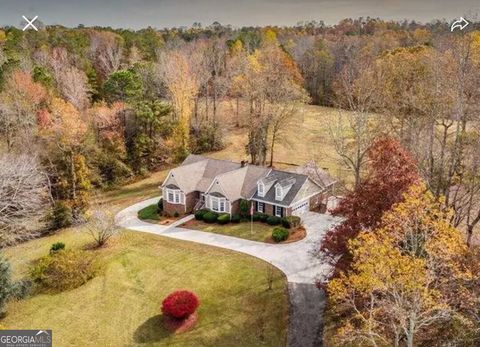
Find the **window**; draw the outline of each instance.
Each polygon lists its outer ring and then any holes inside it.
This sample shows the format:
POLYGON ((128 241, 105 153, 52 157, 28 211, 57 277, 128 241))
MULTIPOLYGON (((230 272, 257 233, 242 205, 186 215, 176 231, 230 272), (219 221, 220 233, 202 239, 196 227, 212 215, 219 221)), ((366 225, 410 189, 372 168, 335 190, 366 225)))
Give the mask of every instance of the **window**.
POLYGON ((264 203, 260 202, 257 202, 257 212, 264 213, 264 203))
POLYGON ((213 197, 210 197, 211 205, 211 209, 216 212, 228 212, 228 205, 225 198, 221 198, 215 197, 211 196, 213 197))
POLYGON ((261 182, 259 182, 258 185, 258 196, 263 197, 264 197, 265 193, 265 185, 261 182))
POLYGON ((282 217, 283 213, 283 208, 280 206, 275 206, 275 216, 280 217, 282 217))
POLYGON ((282 187, 278 185, 277 187, 276 185, 276 200, 283 200, 283 191, 282 187))
POLYGON ((180 190, 174 189, 168 189, 168 188, 164 191, 166 191, 166 198, 167 202, 175 204, 184 204, 185 202, 185 197, 184 193, 180 190))

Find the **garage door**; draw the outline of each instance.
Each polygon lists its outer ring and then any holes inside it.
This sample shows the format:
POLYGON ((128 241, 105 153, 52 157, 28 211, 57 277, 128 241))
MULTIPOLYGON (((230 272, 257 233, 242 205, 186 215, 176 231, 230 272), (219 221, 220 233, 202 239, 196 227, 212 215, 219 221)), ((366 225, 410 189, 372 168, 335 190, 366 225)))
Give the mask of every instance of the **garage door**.
POLYGON ((293 206, 292 211, 292 215, 294 215, 298 216, 304 213, 309 211, 309 201, 308 199, 306 200, 301 202, 293 206))

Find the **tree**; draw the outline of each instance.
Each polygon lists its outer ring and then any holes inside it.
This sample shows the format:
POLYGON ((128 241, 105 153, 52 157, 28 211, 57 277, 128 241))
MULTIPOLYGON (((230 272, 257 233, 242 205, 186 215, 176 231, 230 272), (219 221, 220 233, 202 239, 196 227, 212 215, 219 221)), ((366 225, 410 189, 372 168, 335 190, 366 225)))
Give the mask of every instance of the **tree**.
POLYGON ((90 53, 95 66, 100 76, 104 79, 111 74, 119 69, 122 60, 124 43, 123 38, 115 33, 107 31, 92 30, 90 33, 90 53))
POLYGON ((133 102, 137 100, 142 94, 142 84, 140 79, 136 73, 132 71, 128 70, 121 70, 113 73, 109 76, 107 81, 104 83, 103 88, 106 100, 111 103, 118 101, 127 102, 133 102))
POLYGON ((22 136, 26 138, 31 134, 35 128, 36 120, 36 113, 40 106, 46 99, 47 95, 44 87, 40 84, 33 81, 31 76, 27 73, 16 69, 8 78, 4 89, 0 94, 0 133, 4 136, 8 151, 12 150, 16 140, 22 136))
POLYGON ((192 104, 195 97, 198 93, 199 87, 198 79, 192 71, 191 64, 188 57, 179 49, 167 52, 160 58, 161 75, 166 86, 171 100, 177 124, 173 131, 174 153, 175 160, 181 160, 187 156, 189 152, 189 144, 190 122, 192 114, 192 104))
POLYGON ((113 208, 94 202, 90 210, 86 215, 84 219, 85 223, 85 230, 94 240, 97 246, 101 247, 107 243, 111 238, 118 234, 119 230, 115 220, 115 216, 117 211, 113 208))
POLYGON ((0 248, 30 239, 38 234, 37 230, 32 228, 36 219, 41 216, 44 210, 43 206, 48 205, 49 195, 48 180, 45 172, 43 172, 35 155, 21 154, 23 155, 4 154, 0 156, 0 248))
MULTIPOLYGON (((457 287, 456 283, 461 282, 471 277, 462 264, 467 251, 460 232, 451 226, 449 222, 450 215, 426 188, 425 184, 418 184, 409 188, 401 202, 393 206, 391 211, 385 213, 379 226, 373 230, 362 231, 357 237, 349 242, 349 249, 353 256, 351 270, 342 273, 328 284, 327 289, 334 310, 343 315, 335 334, 336 342, 340 345, 344 344, 389 345, 398 346, 403 342, 409 347, 416 345, 428 345, 437 339, 438 329, 442 324, 458 314, 455 297, 451 291, 457 287)), ((443 336, 441 341, 445 343, 447 339, 443 336)))
POLYGON ((409 153, 395 140, 387 137, 383 137, 374 141, 368 150, 369 166, 369 171, 366 178, 351 192, 347 194, 336 209, 332 211, 332 215, 345 217, 344 221, 337 225, 327 232, 322 242, 320 255, 336 267, 336 271, 348 269, 352 258, 348 248, 348 242, 356 237, 361 230, 373 230, 379 225, 383 213, 391 208, 393 204, 402 200, 403 193, 413 184, 419 180, 416 164, 409 153))
POLYGON ((0 319, 6 314, 7 304, 11 299, 20 298, 24 297, 27 294, 28 286, 27 282, 21 281, 16 282, 12 280, 12 275, 9 261, 0 253, 0 319))

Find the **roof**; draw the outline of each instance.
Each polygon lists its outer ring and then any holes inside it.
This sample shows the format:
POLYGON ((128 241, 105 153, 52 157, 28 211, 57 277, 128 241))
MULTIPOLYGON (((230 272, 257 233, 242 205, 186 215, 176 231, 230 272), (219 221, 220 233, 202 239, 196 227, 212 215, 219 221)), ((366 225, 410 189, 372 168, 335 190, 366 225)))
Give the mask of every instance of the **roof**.
MULTIPOLYGON (((169 175, 164 182, 165 187, 177 187, 186 193, 194 191, 207 192, 212 189, 213 184, 217 181, 226 198, 232 202, 242 198, 259 200, 278 205, 289 206, 297 202, 322 191, 323 185, 304 174, 271 169, 266 167, 251 165, 242 166, 242 164, 230 161, 209 158, 198 155, 189 155, 180 166, 171 170, 169 175), (275 187, 276 183, 289 190, 281 201, 275 199, 275 187), (259 181, 263 182, 267 190, 264 197, 259 197, 257 191, 257 185, 259 181)), ((328 184, 328 179, 324 179, 328 184)))
POLYGON ((302 166, 298 167, 295 171, 296 173, 306 175, 317 184, 324 189, 327 188, 337 182, 327 171, 323 169, 318 167, 313 160, 308 162, 302 166))
POLYGON ((308 178, 307 176, 295 173, 277 170, 272 170, 269 175, 269 179, 272 179, 279 182, 291 182, 292 186, 282 201, 275 200, 275 190, 272 186, 266 193, 264 197, 258 196, 258 192, 255 192, 252 198, 256 200, 260 200, 274 204, 279 204, 287 206, 290 206, 295 199, 298 193, 308 178))
POLYGON ((175 180, 180 189, 186 193, 193 191, 200 191, 205 192, 208 188, 215 177, 221 174, 240 168, 241 164, 230 161, 214 159, 209 158, 197 155, 189 155, 180 166, 171 170, 169 174, 173 174, 175 180))

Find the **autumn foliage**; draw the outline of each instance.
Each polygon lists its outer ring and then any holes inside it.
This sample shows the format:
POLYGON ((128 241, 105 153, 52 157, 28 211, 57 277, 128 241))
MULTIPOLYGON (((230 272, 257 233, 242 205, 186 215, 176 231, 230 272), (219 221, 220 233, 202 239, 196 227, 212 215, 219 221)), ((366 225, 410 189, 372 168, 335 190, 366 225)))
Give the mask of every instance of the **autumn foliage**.
POLYGON ((189 291, 184 290, 180 290, 172 293, 165 298, 162 303, 162 313, 170 317, 178 319, 183 319, 188 317, 195 312, 199 305, 199 300, 197 296, 193 293, 189 291))
POLYGON ((388 137, 382 137, 373 142, 368 151, 369 165, 369 171, 366 179, 357 186, 355 190, 347 194, 340 204, 331 214, 338 216, 343 216, 345 220, 326 233, 321 248, 322 255, 340 270, 348 268, 351 261, 351 255, 347 247, 348 241, 356 237, 361 230, 370 230, 377 227, 384 212, 390 209, 392 205, 400 201, 404 192, 413 184, 418 181, 419 177, 415 162, 407 151, 402 147, 398 141, 388 137))
MULTIPOLYGON (((404 195, 403 202, 394 205, 391 210, 385 213, 378 228, 372 230, 364 230, 355 239, 348 241, 348 248, 353 260, 348 271, 342 272, 328 284, 327 289, 332 310, 342 316, 333 336, 336 345, 367 343, 366 345, 400 345, 403 340, 407 346, 422 345, 440 345, 452 336, 445 333, 441 335, 441 340, 437 340, 439 331, 449 324, 448 331, 466 329, 473 324, 472 315, 460 309, 459 296, 465 302, 471 302, 476 298, 469 289, 469 285, 459 286, 458 283, 470 283, 473 273, 466 268, 465 263, 467 248, 459 231, 450 225, 451 211, 443 209, 441 201, 436 200, 423 183, 411 187, 404 195)), ((467 334, 460 334, 464 339, 467 334)))

